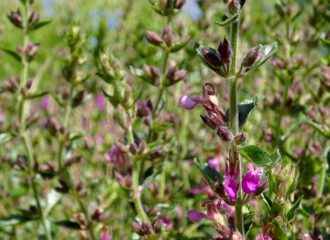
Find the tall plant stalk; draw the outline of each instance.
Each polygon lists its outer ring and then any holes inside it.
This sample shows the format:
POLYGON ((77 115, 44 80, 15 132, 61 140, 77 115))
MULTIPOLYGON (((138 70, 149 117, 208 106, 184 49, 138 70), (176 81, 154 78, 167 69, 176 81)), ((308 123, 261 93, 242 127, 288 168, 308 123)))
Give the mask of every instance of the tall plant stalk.
MULTIPOLYGON (((21 61, 23 66, 18 90, 18 104, 19 108, 18 112, 20 125, 19 132, 20 136, 24 142, 24 146, 28 156, 28 168, 33 194, 41 220, 44 229, 45 235, 47 240, 51 240, 52 238, 50 230, 47 224, 46 217, 41 205, 37 184, 35 180, 36 176, 34 172, 34 167, 36 163, 35 155, 34 150, 30 136, 26 127, 26 109, 30 109, 26 103, 24 94, 24 90, 28 80, 29 72, 29 62, 25 53, 23 53, 21 57, 21 61)), ((28 46, 29 42, 29 24, 28 20, 30 15, 30 4, 28 0, 24 5, 23 26, 24 39, 23 42, 23 47, 24 51, 28 46)))
MULTIPOLYGON (((229 88, 230 96, 230 127, 233 134, 234 135, 238 134, 239 130, 238 119, 238 103, 237 80, 237 61, 239 38, 239 19, 230 26, 230 38, 232 49, 232 61, 230 67, 230 73, 229 78, 230 90, 229 88)), ((244 239, 244 224, 242 210, 242 189, 240 184, 238 192, 237 200, 235 206, 235 227, 241 234, 244 239)), ((242 179, 242 164, 237 151, 237 147, 234 140, 231 145, 231 150, 233 154, 233 159, 238 159, 238 167, 239 175, 238 182, 240 183, 242 179)))

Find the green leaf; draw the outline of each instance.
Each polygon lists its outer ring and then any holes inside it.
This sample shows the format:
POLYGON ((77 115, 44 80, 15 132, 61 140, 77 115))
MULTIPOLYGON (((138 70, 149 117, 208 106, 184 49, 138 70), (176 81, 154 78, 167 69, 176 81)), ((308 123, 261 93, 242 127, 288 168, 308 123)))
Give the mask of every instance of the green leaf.
POLYGON ((239 152, 240 154, 249 161, 261 167, 269 166, 278 161, 278 155, 274 153, 274 156, 263 149, 255 145, 250 145, 239 148, 239 152))
POLYGON ((303 197, 303 195, 301 195, 294 203, 291 208, 288 212, 287 214, 287 218, 289 221, 294 218, 295 214, 295 213, 297 209, 300 205, 300 203, 303 197))
POLYGON ((64 220, 62 221, 58 221, 54 223, 59 226, 68 228, 70 229, 79 230, 81 229, 80 224, 74 221, 68 220, 64 220))
POLYGON ((33 31, 39 29, 51 23, 52 21, 53 20, 49 20, 45 21, 42 21, 36 24, 30 29, 28 30, 33 31))
POLYGON ((227 17, 224 13, 218 12, 214 14, 211 19, 214 23, 220 26, 227 26, 237 21, 239 17, 239 14, 237 13, 229 17, 227 17))
POLYGON ((215 169, 209 166, 206 162, 202 162, 202 161, 196 158, 195 157, 194 162, 197 167, 201 172, 204 177, 210 185, 212 187, 216 186, 219 183, 224 181, 223 176, 218 173, 215 169))
POLYGON ((172 127, 173 125, 173 124, 168 122, 165 122, 161 123, 154 123, 151 128, 153 130, 157 132, 162 132, 172 127))
POLYGON ((262 194, 262 198, 267 207, 269 211, 271 211, 273 203, 272 202, 270 198, 264 194, 262 194))
POLYGON ((326 47, 330 48, 330 40, 324 38, 320 38, 320 40, 326 47))
POLYGON ((48 94, 48 91, 44 91, 40 92, 31 94, 28 94, 26 97, 25 95, 25 99, 34 99, 42 97, 48 94))
POLYGON ((189 40, 181 42, 175 43, 171 48, 171 53, 174 53, 179 51, 185 47, 190 41, 192 39, 189 39, 189 40))
POLYGON ((1 49, 1 50, 8 54, 10 56, 15 60, 19 62, 20 64, 22 61, 21 56, 16 52, 8 49, 2 48, 1 49))
POLYGON ((7 217, 1 218, 0 219, 0 226, 13 225, 21 224, 30 221, 34 220, 35 219, 31 217, 26 215, 18 214, 14 214, 7 217))
POLYGON ((329 148, 325 155, 326 160, 327 164, 327 175, 330 176, 330 150, 329 148))
POLYGON ((258 101, 254 100, 249 99, 251 100, 246 100, 243 102, 238 104, 238 109, 239 127, 241 128, 243 127, 250 114, 251 114, 256 107, 257 106, 257 102, 258 101))

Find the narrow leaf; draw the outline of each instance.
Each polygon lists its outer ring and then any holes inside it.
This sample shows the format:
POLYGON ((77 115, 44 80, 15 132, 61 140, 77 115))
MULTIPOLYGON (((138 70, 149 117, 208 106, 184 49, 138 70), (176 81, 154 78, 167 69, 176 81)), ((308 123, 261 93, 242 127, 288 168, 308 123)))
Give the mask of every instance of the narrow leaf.
POLYGON ((289 221, 294 218, 295 214, 295 213, 297 209, 300 205, 300 203, 303 197, 303 195, 301 195, 295 202, 292 206, 290 210, 289 210, 287 214, 287 218, 289 221))
POLYGON ((52 21, 53 20, 49 20, 45 21, 42 21, 33 26, 30 30, 31 31, 33 31, 41 28, 51 23, 52 21))
POLYGON ((57 225, 63 227, 70 228, 68 229, 80 230, 81 228, 79 223, 69 220, 64 220, 62 221, 58 221, 54 223, 57 225))
POLYGON ((211 186, 215 186, 216 183, 221 182, 224 180, 222 176, 213 168, 208 165, 207 163, 203 162, 196 158, 195 157, 194 162, 197 167, 201 172, 204 177, 208 182, 211 186))
POLYGON ((16 52, 8 49, 2 48, 1 49, 1 50, 8 54, 10 56, 15 60, 19 62, 20 64, 21 62, 21 56, 16 52))

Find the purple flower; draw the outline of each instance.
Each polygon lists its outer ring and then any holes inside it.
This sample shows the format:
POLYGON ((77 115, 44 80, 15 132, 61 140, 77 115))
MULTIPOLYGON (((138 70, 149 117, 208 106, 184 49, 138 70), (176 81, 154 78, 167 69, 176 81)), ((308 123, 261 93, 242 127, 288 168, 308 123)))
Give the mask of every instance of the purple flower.
POLYGON ((104 96, 103 93, 98 93, 96 96, 95 102, 98 109, 101 110, 105 110, 106 106, 106 101, 104 96))
POLYGON ((237 198, 237 193, 239 188, 239 184, 237 178, 233 176, 227 175, 226 173, 225 183, 224 187, 227 194, 231 200, 231 201, 235 202, 237 198))
POLYGON ((192 110, 197 104, 201 103, 202 100, 200 98, 196 97, 191 97, 187 95, 183 96, 179 99, 179 105, 187 110, 192 110))
POLYGON ((164 225, 166 226, 168 231, 171 231, 173 227, 171 221, 167 218, 165 216, 161 216, 158 218, 162 221, 163 225, 164 225))
POLYGON ((251 164, 249 162, 248 167, 249 170, 243 178, 242 181, 242 188, 243 190, 246 194, 250 194, 254 192, 259 188, 261 184, 261 180, 262 170, 261 168, 255 167, 251 164))
POLYGON ((206 218, 206 214, 199 212, 195 210, 190 210, 187 215, 189 219, 193 222, 195 222, 195 223, 200 221, 201 219, 206 218))

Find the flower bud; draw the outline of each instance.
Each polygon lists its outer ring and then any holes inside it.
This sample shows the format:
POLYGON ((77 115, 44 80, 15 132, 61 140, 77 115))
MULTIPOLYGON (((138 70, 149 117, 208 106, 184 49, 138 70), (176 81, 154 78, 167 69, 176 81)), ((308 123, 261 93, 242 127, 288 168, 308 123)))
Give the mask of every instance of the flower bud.
POLYGON ((39 21, 40 17, 39 13, 38 13, 34 11, 30 14, 28 21, 28 25, 29 29, 33 29, 39 21))
POLYGON ((156 32, 148 31, 146 37, 149 43, 154 44, 152 45, 158 46, 162 44, 163 42, 163 40, 156 32))
POLYGON ((150 100, 150 99, 144 101, 139 99, 136 102, 136 108, 137 110, 136 115, 141 118, 147 117, 151 115, 153 110, 153 106, 151 101, 150 100))
POLYGON ((248 68, 252 66, 262 58, 264 54, 261 48, 258 46, 248 51, 246 55, 243 58, 241 65, 248 68))
POLYGON ((217 126, 217 131, 218 137, 219 135, 221 139, 226 142, 231 142, 233 138, 233 136, 229 128, 225 126, 217 126))
POLYGON ((176 0, 175 7, 177 9, 181 9, 186 2, 186 0, 176 0))
POLYGON ((188 110, 192 110, 197 104, 201 103, 201 99, 197 97, 191 97, 187 95, 183 96, 179 99, 179 105, 185 109, 188 110))
POLYGON ((237 134, 234 138, 235 143, 238 145, 240 145, 246 141, 247 137, 248 136, 244 133, 241 133, 237 134))
POLYGON ((133 221, 132 225, 134 232, 135 232, 139 235, 141 236, 145 236, 151 234, 152 232, 152 226, 148 223, 140 223, 136 221, 133 221))
POLYGON ((134 155, 138 153, 138 147, 136 143, 132 143, 129 148, 130 153, 134 155))
POLYGON ((22 16, 20 10, 15 11, 17 12, 13 11, 11 11, 11 13, 7 16, 11 23, 15 26, 22 29, 23 27, 22 20, 22 16))
POLYGON ((219 54, 220 52, 220 60, 224 63, 230 63, 232 56, 232 49, 230 44, 227 40, 226 37, 223 42, 220 42, 218 49, 219 54))
POLYGON ((243 240, 242 235, 237 231, 235 231, 232 235, 230 239, 231 240, 243 240))
POLYGON ((240 8, 241 8, 241 6, 238 0, 232 0, 229 2, 228 9, 231 11, 229 12, 235 13, 239 12, 240 8))
POLYGON ((5 89, 8 91, 12 93, 15 93, 17 91, 18 87, 19 79, 16 77, 12 77, 8 78, 5 82, 4 81, 5 89))
POLYGON ((97 207, 93 213, 92 215, 92 219, 95 221, 101 222, 106 220, 106 215, 104 213, 103 209, 101 207, 97 207))
POLYGON ((164 27, 163 31, 162 38, 168 47, 171 47, 172 45, 173 39, 173 35, 169 27, 164 27))
POLYGON ((86 92, 83 90, 80 91, 76 94, 72 100, 72 107, 76 107, 80 105, 83 101, 86 95, 86 92))
POLYGON ((148 65, 144 65, 143 69, 144 71, 145 76, 149 78, 151 81, 153 85, 158 85, 158 84, 160 77, 161 74, 159 68, 152 66, 148 65))

